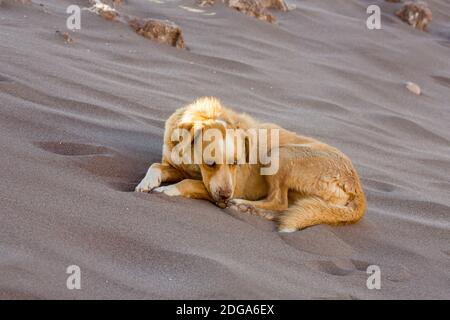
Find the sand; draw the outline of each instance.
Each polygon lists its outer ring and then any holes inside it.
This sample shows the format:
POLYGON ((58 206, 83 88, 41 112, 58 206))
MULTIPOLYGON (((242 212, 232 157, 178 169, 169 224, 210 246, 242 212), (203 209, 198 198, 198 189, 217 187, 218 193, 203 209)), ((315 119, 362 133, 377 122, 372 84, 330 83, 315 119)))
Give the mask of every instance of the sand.
POLYGON ((130 0, 120 9, 131 15, 171 20, 182 28, 187 49, 177 49, 145 39, 124 24, 108 21, 83 10, 81 30, 70 34, 74 42, 67 44, 57 30, 65 33, 66 7, 73 3, 84 7, 88 1, 34 1, 33 6, 4 1, 0 10, 0 298, 77 299, 329 299, 450 299, 450 6, 447 0, 427 0, 434 15, 428 33, 415 30, 393 15, 400 5, 370 0, 382 8, 382 30, 367 30, 366 23, 368 1, 352 0, 324 1, 288 1, 297 8, 288 12, 271 11, 279 23, 272 24, 249 17, 218 3, 211 7, 199 8, 193 0, 156 1, 130 0), (346 153, 359 171, 368 200, 367 216, 357 225, 337 227, 319 226, 290 234, 279 234, 272 222, 218 208, 208 202, 132 192, 152 162, 160 161, 164 121, 175 109, 202 95, 218 96, 228 106, 336 146, 346 153), (77 264, 81 270, 81 290, 66 289, 66 267, 77 264), (368 265, 381 267, 381 290, 369 290, 366 286, 368 265), (419 97, 406 89, 406 82, 418 83, 422 92, 419 97), (198 13, 185 7, 205 10, 198 13))

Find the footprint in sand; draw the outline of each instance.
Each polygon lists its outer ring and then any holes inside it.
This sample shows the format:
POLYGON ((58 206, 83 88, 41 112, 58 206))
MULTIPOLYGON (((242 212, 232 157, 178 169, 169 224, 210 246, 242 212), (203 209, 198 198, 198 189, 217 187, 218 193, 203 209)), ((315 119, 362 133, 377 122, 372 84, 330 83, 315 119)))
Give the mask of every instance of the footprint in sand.
POLYGON ((391 282, 397 283, 409 281, 412 277, 412 275, 408 268, 405 268, 407 267, 400 265, 396 265, 398 266, 380 266, 381 270, 381 277, 391 282))
POLYGON ((349 258, 353 256, 354 250, 351 244, 340 238, 332 231, 331 227, 325 225, 321 225, 313 228, 308 228, 304 230, 290 234, 286 234, 280 233, 279 235, 284 242, 291 247, 299 251, 331 258, 349 258))
MULTIPOLYGON (((317 260, 309 262, 308 265, 312 268, 324 273, 335 276, 349 276, 356 273, 367 275, 367 268, 373 264, 366 261, 350 259, 334 259, 330 260, 317 260)), ((409 281, 412 277, 412 275, 408 269, 401 265, 380 265, 381 275, 382 279, 386 280, 393 283, 397 283, 409 281)))
POLYGON ((355 266, 351 260, 347 259, 334 259, 332 260, 315 260, 308 263, 310 267, 324 273, 335 276, 347 276, 354 273, 355 271, 359 271, 355 266))
POLYGON ((46 151, 54 153, 59 155, 72 156, 83 156, 92 155, 107 154, 111 151, 107 148, 102 146, 85 144, 65 142, 37 142, 34 144, 46 151))
MULTIPOLYGON (((409 269, 402 265, 385 265, 383 264, 379 266, 381 271, 381 278, 392 282, 397 283, 409 281, 412 277, 412 275, 409 270, 409 269)), ((348 263, 353 265, 356 272, 357 271, 362 272, 366 274, 367 270, 370 265, 376 265, 376 263, 370 263, 366 261, 360 260, 351 259, 348 263)), ((344 273, 338 269, 341 265, 337 265, 331 268, 327 271, 333 271, 339 273, 344 273)), ((345 274, 336 274, 339 275, 347 275, 345 274)), ((349 272, 349 274, 353 272, 349 272)))
POLYGON ((450 49, 450 41, 446 40, 437 40, 437 43, 440 45, 445 47, 449 47, 450 49))
POLYGON ((113 150, 103 146, 79 143, 61 142, 36 142, 34 144, 45 151, 64 156, 69 156, 73 159, 76 159, 75 165, 91 175, 102 178, 97 181, 102 181, 110 188, 116 191, 129 192, 133 191, 140 177, 135 169, 138 165, 135 159, 127 157, 113 150))
POLYGON ((433 79, 441 85, 450 88, 450 79, 449 77, 441 76, 432 76, 433 79))
POLYGON ((368 267, 373 264, 366 261, 360 260, 351 259, 351 263, 355 266, 356 270, 366 272, 368 267))
POLYGON ((8 78, 2 75, 0 75, 0 82, 11 82, 13 81, 8 78))
POLYGON ((109 186, 116 191, 125 192, 134 192, 135 190, 135 188, 138 183, 136 182, 113 182, 109 183, 109 186))
MULTIPOLYGON (((337 276, 349 276, 357 273, 367 275, 367 268, 371 265, 377 264, 375 263, 370 263, 366 261, 353 259, 332 259, 328 260, 314 260, 307 263, 311 268, 330 275, 337 276)), ((381 264, 380 267, 382 279, 395 283, 405 282, 410 280, 412 276, 411 272, 405 266, 399 265, 387 265, 381 264)))

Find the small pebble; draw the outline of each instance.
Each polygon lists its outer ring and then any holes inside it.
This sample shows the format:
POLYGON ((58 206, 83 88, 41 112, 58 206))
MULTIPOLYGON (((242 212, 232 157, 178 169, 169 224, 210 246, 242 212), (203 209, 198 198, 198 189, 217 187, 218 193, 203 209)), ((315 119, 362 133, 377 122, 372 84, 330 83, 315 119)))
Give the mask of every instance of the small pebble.
POLYGON ((73 41, 73 39, 68 32, 62 32, 58 30, 57 29, 56 34, 57 34, 61 36, 64 40, 66 44, 74 42, 73 41))
POLYGON ((417 95, 421 95, 421 88, 415 83, 411 82, 407 82, 406 87, 407 89, 417 95))

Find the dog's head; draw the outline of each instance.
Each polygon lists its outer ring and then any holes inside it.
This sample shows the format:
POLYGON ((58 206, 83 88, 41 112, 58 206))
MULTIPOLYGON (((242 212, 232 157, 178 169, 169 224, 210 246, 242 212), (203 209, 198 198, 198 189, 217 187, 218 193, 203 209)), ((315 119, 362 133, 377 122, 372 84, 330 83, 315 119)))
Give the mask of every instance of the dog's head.
POLYGON ((194 145, 201 150, 202 161, 199 165, 203 181, 206 188, 213 199, 219 207, 225 207, 228 200, 232 198, 235 190, 237 169, 238 163, 240 159, 237 153, 236 139, 230 140, 227 139, 227 129, 226 124, 217 121, 210 124, 204 125, 201 130, 203 139, 201 149, 198 145, 199 141, 195 141, 194 145))
MULTIPOLYGON (((210 98, 201 98, 188 107, 175 127, 182 130, 188 135, 179 140, 183 141, 173 148, 179 155, 187 156, 185 159, 192 161, 200 173, 204 184, 212 199, 221 207, 225 207, 227 201, 233 197, 236 183, 236 177, 239 165, 246 162, 247 142, 241 138, 242 132, 238 132, 242 125, 244 116, 239 116, 230 110, 223 108, 218 100, 210 98)), ((179 134, 175 135, 177 140, 179 134)))

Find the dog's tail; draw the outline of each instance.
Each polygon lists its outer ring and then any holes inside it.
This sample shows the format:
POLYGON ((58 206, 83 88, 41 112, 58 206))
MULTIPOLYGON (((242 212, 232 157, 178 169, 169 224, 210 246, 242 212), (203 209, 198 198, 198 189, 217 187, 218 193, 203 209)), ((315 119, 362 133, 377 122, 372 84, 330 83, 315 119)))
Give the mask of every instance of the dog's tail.
POLYGON ((278 228, 280 232, 291 232, 303 229, 313 225, 324 224, 339 225, 356 223, 358 221, 363 217, 366 207, 366 202, 363 191, 360 191, 355 194, 346 205, 336 205, 314 196, 302 198, 298 200, 277 218, 278 224, 278 228))

